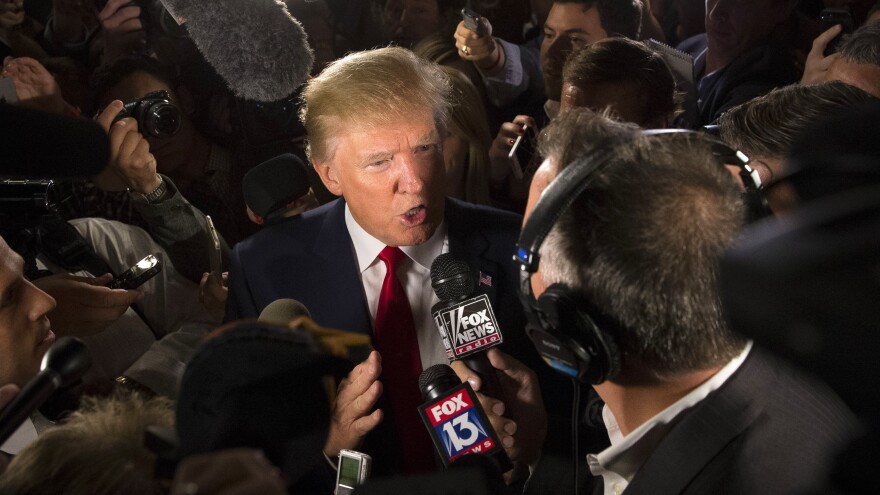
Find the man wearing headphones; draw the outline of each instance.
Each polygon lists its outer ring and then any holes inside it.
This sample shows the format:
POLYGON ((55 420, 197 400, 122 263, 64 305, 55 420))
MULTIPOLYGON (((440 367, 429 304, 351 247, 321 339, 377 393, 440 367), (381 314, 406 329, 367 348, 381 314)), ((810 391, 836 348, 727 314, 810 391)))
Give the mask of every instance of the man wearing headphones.
MULTIPOLYGON (((555 120, 542 138, 542 156, 547 157, 532 185, 525 223, 516 255, 523 269, 520 290, 530 320, 528 330, 539 352, 555 369, 593 387, 605 403, 602 415, 612 446, 586 458, 595 483, 604 495, 626 493, 789 493, 805 491, 827 478, 831 460, 857 432, 855 417, 833 392, 773 358, 730 330, 723 317, 717 290, 717 261, 738 235, 747 217, 741 192, 718 158, 717 145, 698 133, 650 135, 577 109, 555 120)), ((538 387, 511 358, 494 351, 489 359, 511 377, 516 370, 527 379, 506 381, 517 389, 505 392, 510 410, 539 414, 520 405, 532 403, 538 387)), ((520 425, 531 424, 528 418, 513 418, 520 425)))

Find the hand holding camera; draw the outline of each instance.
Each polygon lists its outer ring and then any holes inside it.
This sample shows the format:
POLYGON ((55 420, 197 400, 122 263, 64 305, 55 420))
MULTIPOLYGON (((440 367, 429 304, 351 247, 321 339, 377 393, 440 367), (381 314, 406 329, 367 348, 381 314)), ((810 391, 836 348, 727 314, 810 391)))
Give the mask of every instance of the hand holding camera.
POLYGON ((146 43, 146 32, 140 19, 141 8, 130 0, 109 0, 99 14, 99 19, 101 24, 104 41, 104 63, 119 57, 142 49, 146 43))
POLYGON ((146 195, 154 191, 159 187, 161 181, 156 171, 156 159, 150 152, 150 145, 146 139, 139 130, 138 121, 134 118, 126 116, 117 120, 124 107, 122 101, 116 100, 108 105, 98 116, 96 120, 108 133, 110 141, 110 160, 108 168, 117 174, 130 190, 146 195))

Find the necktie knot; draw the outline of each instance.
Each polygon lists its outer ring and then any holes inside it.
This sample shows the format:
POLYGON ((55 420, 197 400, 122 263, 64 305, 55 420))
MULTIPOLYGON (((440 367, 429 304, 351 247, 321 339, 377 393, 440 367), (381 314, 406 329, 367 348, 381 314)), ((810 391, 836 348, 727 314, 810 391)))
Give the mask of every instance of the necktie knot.
POLYGON ((406 258, 408 256, 398 247, 386 246, 377 257, 384 262, 389 272, 393 272, 399 265, 400 261, 406 258))

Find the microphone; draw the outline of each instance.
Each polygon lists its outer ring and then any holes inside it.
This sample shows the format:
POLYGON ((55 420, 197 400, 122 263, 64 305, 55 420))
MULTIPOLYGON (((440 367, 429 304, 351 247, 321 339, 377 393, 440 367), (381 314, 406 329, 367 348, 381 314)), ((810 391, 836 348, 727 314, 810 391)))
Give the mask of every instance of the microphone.
POLYGON ((476 285, 468 264, 450 253, 443 253, 433 261, 430 269, 432 286, 440 301, 431 310, 450 360, 460 359, 482 379, 481 393, 503 400, 503 394, 495 371, 485 354, 488 349, 502 343, 503 339, 489 299, 485 294, 474 295, 476 285))
POLYGON ((356 363, 366 360, 373 348, 370 344, 370 336, 365 334, 351 332, 324 327, 319 325, 313 320, 309 311, 302 303, 294 299, 284 298, 274 301, 265 307, 258 318, 259 322, 286 327, 312 340, 318 348, 334 356, 349 359, 356 363))
POLYGON ((311 314, 304 304, 294 299, 288 298, 283 298, 274 301, 264 308, 258 317, 258 321, 263 322, 279 323, 285 325, 297 318, 303 316, 311 319, 311 314))
POLYGON ((283 1, 277 0, 160 0, 175 20, 185 23, 190 37, 204 57, 226 83, 235 95, 244 99, 262 102, 273 102, 288 97, 307 79, 314 59, 302 26, 292 17, 283 1))
POLYGON ((22 388, 21 392, 0 412, 0 444, 4 443, 21 425, 26 419, 56 391, 60 388, 71 384, 80 379, 91 366, 91 360, 84 343, 78 339, 70 337, 62 337, 47 351, 42 360, 40 372, 22 388))
POLYGON ((467 382, 462 383, 449 365, 439 364, 430 367, 422 372, 419 378, 419 387, 426 402, 418 408, 423 421, 430 434, 443 463, 447 467, 461 457, 468 454, 483 454, 493 459, 502 473, 512 469, 512 463, 504 450, 475 393, 467 382))
POLYGON ((273 220, 284 213, 290 204, 304 197, 308 194, 310 186, 308 175, 305 166, 301 160, 293 154, 287 153, 270 159, 253 168, 245 174, 242 185, 245 203, 253 212, 267 221, 273 220))
POLYGON ((98 174, 106 167, 110 157, 110 146, 108 137, 99 124, 83 119, 78 119, 42 112, 7 104, 0 104, 0 149, 4 155, 0 163, 0 175, 36 179, 85 178, 98 174))

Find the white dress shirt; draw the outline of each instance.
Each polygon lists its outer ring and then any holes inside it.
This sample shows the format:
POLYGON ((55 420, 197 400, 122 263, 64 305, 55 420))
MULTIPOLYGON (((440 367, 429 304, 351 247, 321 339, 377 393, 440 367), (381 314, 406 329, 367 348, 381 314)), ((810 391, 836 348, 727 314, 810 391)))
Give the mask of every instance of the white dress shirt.
POLYGON ((619 425, 613 413, 606 405, 601 413, 612 445, 598 454, 588 454, 587 459, 590 470, 594 476, 602 476, 604 483, 604 495, 620 495, 626 488, 641 466, 681 417, 682 413, 706 398, 709 394, 722 386, 744 362, 753 346, 750 340, 741 353, 724 366, 713 376, 680 399, 625 436, 620 431, 619 425))
MULTIPOLYGON (((416 330, 421 362, 423 370, 435 364, 449 364, 439 331, 431 315, 431 307, 439 301, 431 286, 430 279, 430 266, 434 259, 442 253, 448 252, 448 239, 446 225, 444 221, 426 242, 420 245, 399 247, 407 256, 397 269, 397 276, 403 287, 412 310, 416 330)), ((354 254, 357 260, 360 278, 373 325, 375 321, 380 294, 386 272, 386 265, 377 257, 386 245, 366 232, 355 220, 346 203, 345 210, 345 222, 353 244, 354 254)))

